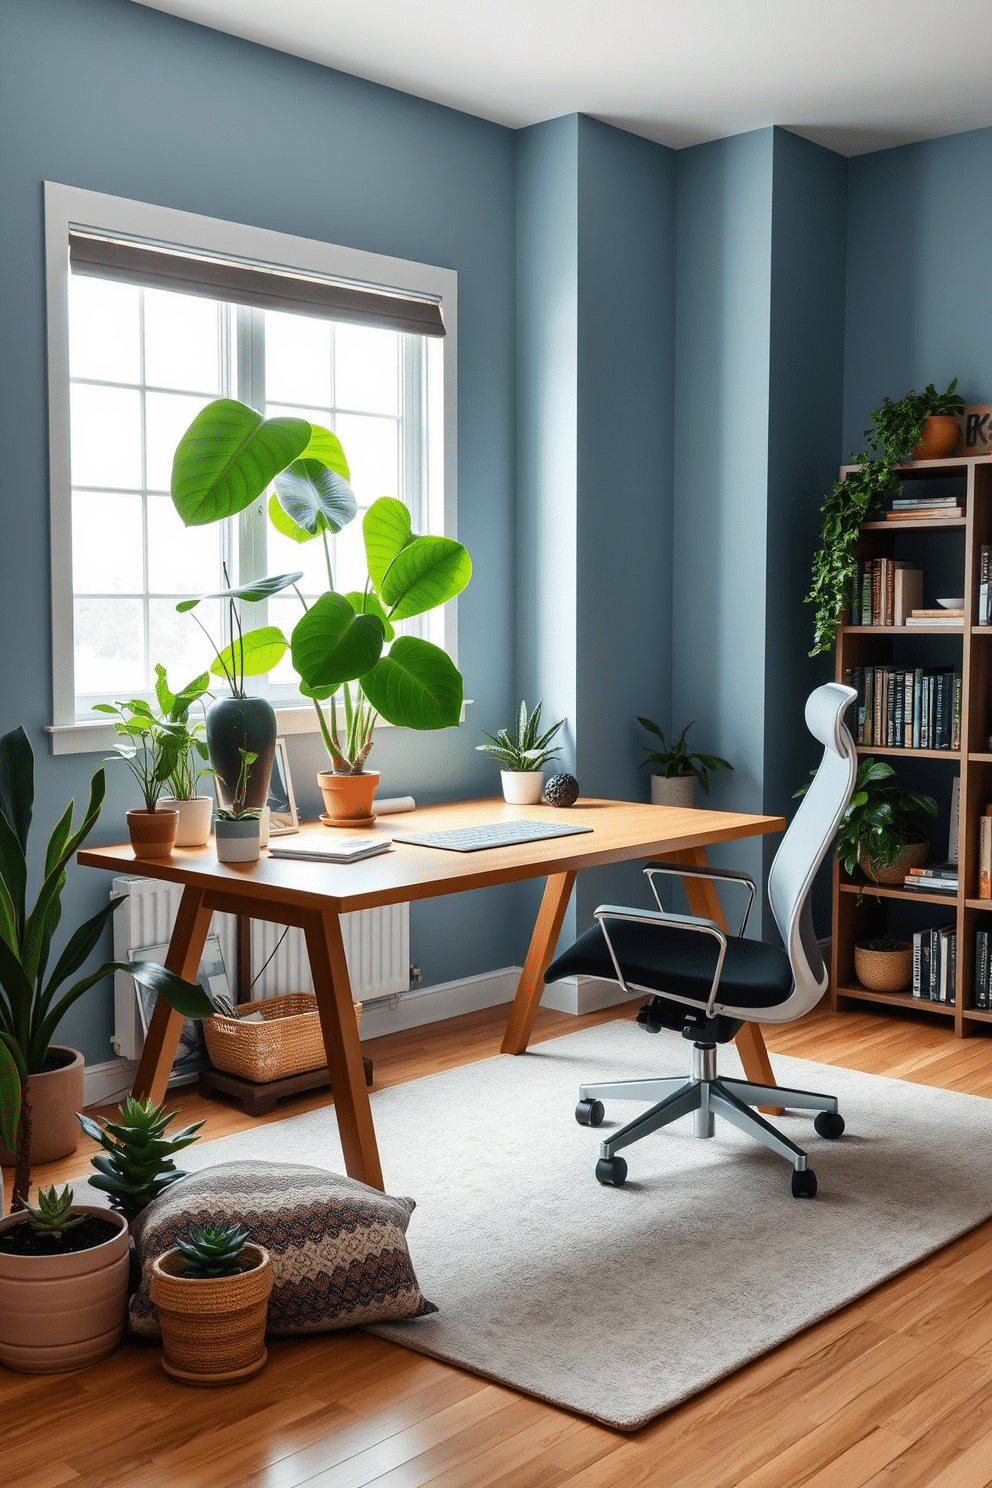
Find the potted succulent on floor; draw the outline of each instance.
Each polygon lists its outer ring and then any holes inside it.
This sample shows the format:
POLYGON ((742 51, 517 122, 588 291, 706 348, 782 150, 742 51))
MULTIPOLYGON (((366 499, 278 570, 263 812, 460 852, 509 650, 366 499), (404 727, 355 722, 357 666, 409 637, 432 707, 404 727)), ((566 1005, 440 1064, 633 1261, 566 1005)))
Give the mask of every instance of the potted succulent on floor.
POLYGON ((204 846, 209 841, 215 796, 196 793, 198 784, 205 775, 211 776, 215 773, 209 765, 209 752, 204 738, 205 722, 189 723, 189 709, 208 693, 209 673, 204 673, 174 695, 169 688, 165 667, 156 664, 156 696, 163 718, 169 722, 176 740, 176 757, 167 785, 172 794, 160 796, 159 807, 178 811, 178 823, 175 845, 181 847, 204 846))
POLYGON ((501 776, 504 798, 510 804, 535 804, 541 801, 544 781, 543 766, 560 753, 559 747, 549 747, 550 742, 563 726, 565 720, 561 720, 542 734, 540 730, 542 703, 538 702, 532 714, 528 713, 526 701, 522 700, 517 711, 515 740, 504 727, 496 735, 486 734, 491 743, 476 746, 477 750, 497 760, 502 765, 501 776))
POLYGON ((94 1119, 77 1112, 77 1118, 84 1132, 99 1144, 102 1150, 92 1156, 91 1162, 97 1173, 88 1179, 90 1186, 108 1194, 112 1209, 121 1213, 130 1224, 152 1200, 186 1174, 175 1167, 174 1154, 195 1141, 204 1121, 198 1121, 170 1135, 165 1130, 180 1112, 165 1113, 164 1104, 154 1105, 149 1098, 129 1098, 118 1107, 119 1120, 94 1119))
POLYGON ((125 1217, 95 1206, 75 1205, 68 1186, 58 1193, 54 1186, 39 1193, 38 1205, 0 1220, 0 1359, 7 1367, 29 1373, 61 1372, 89 1366, 110 1354, 121 1339, 126 1319, 128 1278, 128 1226, 125 1217))
POLYGON ((97 821, 106 790, 105 772, 100 768, 91 781, 87 807, 80 827, 73 832, 74 803, 70 802, 51 834, 43 860, 43 877, 33 906, 27 905, 28 843, 34 797, 34 757, 28 738, 20 727, 0 738, 0 1039, 15 1066, 20 1084, 20 1112, 16 1148, 0 1155, 8 1163, 16 1159, 13 1193, 15 1206, 29 1193, 32 1161, 50 1161, 75 1151, 79 1135, 75 1113, 83 1104, 83 1057, 78 1051, 55 1045, 54 1036, 65 1014, 84 993, 119 968, 162 997, 185 1016, 200 1018, 212 1015, 213 1006, 200 987, 185 982, 162 966, 151 962, 108 962, 67 986, 95 950, 119 901, 110 900, 70 935, 52 970, 47 970, 54 936, 59 923, 68 867, 97 821))
POLYGON ((638 720, 642 727, 659 739, 661 748, 652 750, 644 745, 646 754, 640 765, 653 764, 662 768, 651 775, 651 803, 687 807, 693 806, 695 784, 697 780, 704 792, 709 792, 709 771, 720 769, 734 770, 728 761, 713 755, 690 752, 687 743, 687 734, 693 723, 687 725, 679 738, 672 746, 668 745, 664 734, 657 724, 639 715, 638 720))
POLYGON ((849 457, 856 468, 834 483, 823 505, 821 545, 813 560, 810 592, 805 601, 816 606, 814 645, 810 656, 831 650, 840 617, 848 606, 858 563, 858 547, 861 525, 880 509, 884 501, 899 495, 900 483, 894 467, 910 459, 927 459, 954 452, 960 432, 957 420, 965 406, 954 378, 942 394, 929 384, 922 395, 910 391, 898 402, 885 397, 881 406, 870 414, 875 428, 863 431, 870 447, 849 457), (928 432, 939 435, 945 440, 944 446, 927 438, 928 432))
MULTIPOLYGON (((374 501, 361 522, 368 573, 362 590, 336 592, 327 535, 338 533, 358 513, 344 453, 334 434, 300 419, 265 420, 245 405, 219 399, 204 408, 181 439, 174 461, 171 497, 187 526, 220 519, 242 510, 275 480, 268 513, 277 530, 298 544, 322 540, 329 588, 308 606, 288 639, 273 626, 243 636, 236 628, 235 600, 256 601, 296 583, 298 572, 226 591, 237 640, 217 660, 230 681, 268 671, 289 647, 302 694, 313 701, 332 768, 319 777, 328 821, 353 826, 367 822, 378 776, 365 768, 378 715, 396 725, 427 731, 458 725, 463 697, 462 676, 442 648, 418 636, 396 634, 396 623, 427 613, 454 598, 469 583, 472 562, 463 546, 451 538, 414 535, 406 505, 388 496, 374 501), (346 733, 338 734, 337 693, 342 692, 346 733), (330 702, 329 722, 320 704, 330 702)), ((211 723, 217 704, 208 713, 207 735, 214 767, 225 777, 212 743, 211 723)), ((248 793, 247 805, 262 806, 267 792, 248 793)), ((250 737, 249 748, 259 753, 259 744, 250 737)), ((197 600, 176 607, 191 610, 197 600)))
POLYGON ((913 973, 913 947, 911 943, 899 940, 888 934, 879 937, 855 942, 854 963, 856 976, 863 986, 869 989, 886 992, 897 992, 906 988, 911 982, 913 973))
POLYGON ((926 862, 929 848, 923 816, 937 816, 937 803, 932 797, 907 789, 896 780, 894 768, 869 756, 860 761, 853 793, 837 834, 836 852, 846 873, 853 878, 858 868, 874 883, 901 884, 909 870, 926 862))
POLYGON ((144 800, 144 807, 128 809, 126 817, 131 844, 136 856, 157 857, 168 856, 175 846, 180 814, 175 808, 159 807, 159 800, 177 764, 184 745, 184 728, 169 721, 157 718, 148 702, 140 698, 108 704, 94 704, 94 711, 118 715, 113 727, 118 735, 117 754, 110 760, 122 759, 138 783, 144 800))
POLYGON ((250 1244, 245 1230, 217 1224, 190 1225, 189 1238, 157 1258, 152 1265, 151 1297, 158 1313, 163 1345, 163 1368, 175 1379, 188 1384, 204 1386, 230 1384, 250 1378, 262 1369, 267 1356, 264 1340, 268 1301, 273 1282, 271 1259, 263 1247, 250 1244))

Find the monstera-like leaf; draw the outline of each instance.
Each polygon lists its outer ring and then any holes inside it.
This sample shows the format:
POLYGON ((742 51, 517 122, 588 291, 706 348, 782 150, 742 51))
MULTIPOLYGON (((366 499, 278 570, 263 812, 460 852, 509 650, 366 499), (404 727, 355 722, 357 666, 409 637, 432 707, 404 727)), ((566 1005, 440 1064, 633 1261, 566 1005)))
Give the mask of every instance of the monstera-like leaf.
POLYGON ((345 596, 328 590, 310 607, 294 629, 291 640, 293 665, 304 683, 314 691, 358 678, 372 668, 380 656, 384 640, 384 630, 381 620, 374 614, 357 614, 345 596))
POLYGON ((361 677, 362 690, 377 711, 392 724, 420 730, 432 730, 456 725, 459 721, 463 697, 463 684, 461 674, 446 653, 431 643, 416 637, 401 636, 393 644, 389 652, 361 677))
POLYGON ((308 421, 297 418, 264 419, 254 410, 232 399, 217 399, 201 410, 181 439, 174 456, 171 484, 172 500, 185 525, 204 525, 240 512, 261 495, 274 477, 305 452, 311 442, 312 428, 308 421))

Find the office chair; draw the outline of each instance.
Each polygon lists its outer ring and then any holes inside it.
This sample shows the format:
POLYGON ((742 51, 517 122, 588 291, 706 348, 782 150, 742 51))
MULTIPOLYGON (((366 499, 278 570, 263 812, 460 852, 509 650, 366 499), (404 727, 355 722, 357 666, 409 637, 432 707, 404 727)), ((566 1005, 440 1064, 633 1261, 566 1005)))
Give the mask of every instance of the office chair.
POLYGON ((603 1099, 641 1100, 655 1103, 602 1142, 595 1175, 602 1185, 622 1186, 628 1166, 618 1151, 692 1112, 695 1137, 712 1138, 717 1114, 793 1163, 793 1197, 815 1197, 817 1184, 805 1152, 751 1108, 758 1105, 775 1105, 819 1111, 813 1126, 820 1136, 836 1140, 845 1130, 835 1097, 717 1076, 716 1045, 731 1041, 745 1022, 780 1023, 800 1018, 820 1000, 829 981, 812 926, 809 898, 813 878, 830 845, 852 793, 857 767, 856 749, 842 716, 857 693, 833 682, 817 688, 806 701, 807 728, 825 748, 822 761, 778 849, 768 879, 768 899, 785 948, 743 938, 755 891, 754 882, 741 872, 655 863, 644 868, 659 909, 633 909, 606 904, 595 911, 596 924, 548 967, 545 983, 577 974, 617 981, 627 994, 651 993, 636 1021, 648 1031, 675 1030, 694 1043, 692 1075, 581 1085, 575 1114, 578 1123, 596 1128, 604 1119, 603 1099), (729 937, 711 920, 665 911, 654 879, 664 874, 746 884, 750 896, 737 937, 729 937))

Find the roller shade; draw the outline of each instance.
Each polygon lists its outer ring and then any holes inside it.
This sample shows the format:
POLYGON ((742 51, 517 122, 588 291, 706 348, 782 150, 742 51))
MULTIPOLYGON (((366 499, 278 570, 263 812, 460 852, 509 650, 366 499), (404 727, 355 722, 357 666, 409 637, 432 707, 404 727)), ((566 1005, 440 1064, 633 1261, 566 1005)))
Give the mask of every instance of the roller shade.
POLYGON ((140 243, 70 228, 69 237, 70 268, 75 273, 211 298, 259 308, 307 315, 439 338, 445 334, 440 304, 432 298, 241 261, 140 243))

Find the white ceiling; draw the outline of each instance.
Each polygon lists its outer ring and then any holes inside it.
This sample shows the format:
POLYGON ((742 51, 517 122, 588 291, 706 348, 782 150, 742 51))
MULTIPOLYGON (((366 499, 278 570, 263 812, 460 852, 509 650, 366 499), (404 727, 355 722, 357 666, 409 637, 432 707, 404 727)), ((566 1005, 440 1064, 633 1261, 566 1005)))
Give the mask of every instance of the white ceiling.
POLYGON ((992 124, 992 0, 751 0, 134 0, 142 4, 515 128, 575 112, 583 112, 676 148, 777 123, 847 155, 992 124))

